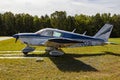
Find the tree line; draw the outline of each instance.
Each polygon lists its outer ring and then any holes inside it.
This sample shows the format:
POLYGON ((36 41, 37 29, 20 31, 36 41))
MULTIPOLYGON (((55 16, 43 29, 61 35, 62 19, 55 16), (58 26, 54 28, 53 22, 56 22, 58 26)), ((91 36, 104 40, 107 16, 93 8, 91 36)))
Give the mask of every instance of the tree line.
POLYGON ((74 16, 66 15, 68 14, 64 11, 56 11, 49 16, 47 14, 43 16, 39 17, 37 15, 35 16, 31 16, 33 15, 23 13, 19 14, 14 14, 11 12, 0 13, 0 36, 11 36, 16 33, 29 32, 35 32, 43 28, 55 28, 64 30, 71 31, 75 29, 76 29, 75 33, 84 33, 82 32, 87 31, 87 35, 93 36, 105 23, 109 23, 113 25, 114 25, 113 31, 112 32, 111 37, 120 37, 120 14, 116 14, 112 15, 109 13, 104 13, 102 14, 98 13, 95 15, 90 16, 82 14, 77 14, 74 16))

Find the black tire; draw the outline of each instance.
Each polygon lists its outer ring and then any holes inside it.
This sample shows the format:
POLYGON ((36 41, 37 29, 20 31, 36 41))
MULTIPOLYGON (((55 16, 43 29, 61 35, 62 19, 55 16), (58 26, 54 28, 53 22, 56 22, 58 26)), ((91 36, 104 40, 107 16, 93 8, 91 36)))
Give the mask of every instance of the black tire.
POLYGON ((23 52, 24 55, 27 55, 29 53, 27 52, 23 52))

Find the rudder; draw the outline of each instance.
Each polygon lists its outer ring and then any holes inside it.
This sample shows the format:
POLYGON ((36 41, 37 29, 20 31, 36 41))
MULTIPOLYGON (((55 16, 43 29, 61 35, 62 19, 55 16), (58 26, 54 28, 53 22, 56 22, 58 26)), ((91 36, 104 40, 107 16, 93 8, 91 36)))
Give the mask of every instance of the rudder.
POLYGON ((106 42, 107 42, 109 37, 110 37, 111 32, 113 28, 113 25, 109 24, 105 24, 93 37, 96 38, 102 39, 106 42))

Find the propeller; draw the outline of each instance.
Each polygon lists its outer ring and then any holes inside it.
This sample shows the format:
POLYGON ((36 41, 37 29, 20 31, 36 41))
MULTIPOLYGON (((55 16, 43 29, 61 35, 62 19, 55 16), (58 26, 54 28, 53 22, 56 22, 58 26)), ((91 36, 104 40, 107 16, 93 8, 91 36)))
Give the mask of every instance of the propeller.
POLYGON ((15 42, 16 43, 19 38, 19 36, 17 36, 15 42))
POLYGON ((16 38, 15 43, 16 43, 19 38, 19 36, 20 35, 16 34, 12 36, 15 38, 16 38))

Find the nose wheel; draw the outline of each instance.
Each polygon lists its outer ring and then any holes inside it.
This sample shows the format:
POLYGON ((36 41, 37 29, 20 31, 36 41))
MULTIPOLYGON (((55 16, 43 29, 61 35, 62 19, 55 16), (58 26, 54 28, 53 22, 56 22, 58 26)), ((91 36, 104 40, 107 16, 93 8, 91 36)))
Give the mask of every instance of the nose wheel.
POLYGON ((29 53, 27 52, 23 52, 24 55, 27 55, 29 53))
POLYGON ((26 46, 22 51, 24 55, 26 55, 30 52, 34 51, 36 49, 33 47, 26 46))

